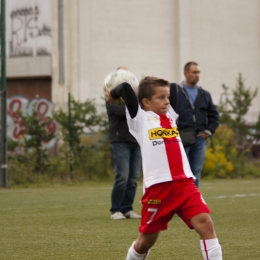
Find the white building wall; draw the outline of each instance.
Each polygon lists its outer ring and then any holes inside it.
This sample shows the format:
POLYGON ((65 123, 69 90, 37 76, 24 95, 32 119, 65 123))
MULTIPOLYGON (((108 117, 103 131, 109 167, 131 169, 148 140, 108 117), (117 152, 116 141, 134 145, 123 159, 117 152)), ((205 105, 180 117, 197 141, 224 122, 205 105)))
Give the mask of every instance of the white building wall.
MULTIPOLYGON (((100 105, 104 102, 101 98, 103 94, 103 80, 108 73, 119 66, 128 66, 139 79, 148 75, 161 77, 173 82, 178 82, 183 79, 183 67, 185 63, 191 60, 198 62, 201 68, 201 77, 200 84, 211 93, 215 104, 219 102, 220 95, 223 91, 221 86, 223 83, 231 87, 235 87, 235 81, 240 72, 247 79, 245 84, 253 89, 259 86, 260 78, 260 0, 254 0, 247 1, 241 0, 141 0, 99 0, 95 1, 87 0, 64 0, 64 46, 65 84, 58 84, 59 63, 58 58, 58 26, 57 22, 58 6, 58 0, 52 0, 52 19, 53 43, 52 47, 53 81, 53 100, 59 102, 67 102, 67 92, 70 91, 76 99, 83 101, 87 99, 95 99, 100 105)), ((254 122, 259 114, 260 106, 260 90, 249 113, 248 122, 254 122)))
POLYGON ((67 109, 68 97, 68 92, 75 100, 79 100, 79 52, 78 47, 80 39, 78 33, 78 25, 79 21, 78 12, 78 0, 62 0, 60 6, 58 0, 52 0, 52 70, 52 99, 56 108, 62 107, 63 109, 67 109), (62 44, 60 44, 59 39, 59 21, 61 21, 62 27, 62 44), (62 14, 62 19, 59 18, 59 7, 62 14), (59 58, 62 53, 62 59, 59 58))
POLYGON ((93 1, 79 0, 79 21, 80 85, 80 99, 93 98, 99 99, 102 96, 103 82, 106 75, 119 66, 127 66, 140 79, 146 75, 151 75, 166 78, 172 81, 178 76, 178 35, 177 26, 178 2, 170 0, 163 0, 159 2, 158 0, 131 0, 109 1, 105 0, 93 1))
MULTIPOLYGON (((247 1, 241 0, 186 0, 189 4, 189 13, 185 14, 190 17, 190 31, 189 35, 190 47, 189 51, 190 55, 189 59, 197 61, 201 66, 201 85, 210 91, 215 102, 219 103, 220 94, 223 92, 222 83, 233 88, 240 72, 246 80, 245 84, 247 87, 251 86, 252 90, 260 86, 260 26, 260 0, 254 0, 247 1)), ((252 122, 256 120, 260 112, 260 88, 257 96, 254 100, 249 114, 248 121, 252 122)))

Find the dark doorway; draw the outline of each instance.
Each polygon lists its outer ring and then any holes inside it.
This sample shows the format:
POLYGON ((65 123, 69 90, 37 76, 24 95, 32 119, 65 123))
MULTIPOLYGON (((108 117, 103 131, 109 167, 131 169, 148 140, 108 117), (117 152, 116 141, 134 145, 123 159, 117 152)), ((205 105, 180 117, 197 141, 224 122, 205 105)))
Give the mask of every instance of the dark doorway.
POLYGON ((24 97, 30 100, 32 100, 36 98, 44 98, 50 101, 52 101, 51 94, 51 77, 46 77, 44 78, 23 78, 11 79, 7 79, 7 97, 9 98, 15 95, 23 96, 24 97))

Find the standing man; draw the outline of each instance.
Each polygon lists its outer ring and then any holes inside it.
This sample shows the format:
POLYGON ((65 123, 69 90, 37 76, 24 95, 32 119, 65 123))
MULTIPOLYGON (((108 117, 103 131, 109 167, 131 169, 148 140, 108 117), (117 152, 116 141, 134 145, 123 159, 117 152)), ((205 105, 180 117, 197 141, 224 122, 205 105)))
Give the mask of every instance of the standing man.
MULTIPOLYGON (((112 205, 110 210, 111 214, 111 219, 118 220, 127 218, 138 219, 142 217, 133 211, 133 204, 135 197, 137 186, 137 182, 139 178, 141 169, 141 163, 142 159, 141 154, 140 147, 135 138, 130 134, 127 123, 125 105, 122 99, 117 103, 112 104, 106 101, 106 108, 109 121, 109 128, 110 138, 114 160, 115 178, 111 196, 111 203, 112 205)), ((120 67, 116 70, 122 69, 127 70, 127 67, 120 67)))
POLYGON ((194 127, 196 132, 196 139, 194 144, 185 146, 184 148, 188 158, 192 172, 196 179, 195 183, 197 187, 199 187, 200 177, 204 162, 206 147, 206 141, 215 131, 218 126, 218 120, 219 116, 216 107, 213 103, 210 93, 197 85, 200 77, 200 68, 197 62, 188 62, 184 67, 184 71, 185 81, 181 82, 178 91, 178 100, 177 113, 179 114, 178 123, 178 128, 180 132, 185 129, 194 127))

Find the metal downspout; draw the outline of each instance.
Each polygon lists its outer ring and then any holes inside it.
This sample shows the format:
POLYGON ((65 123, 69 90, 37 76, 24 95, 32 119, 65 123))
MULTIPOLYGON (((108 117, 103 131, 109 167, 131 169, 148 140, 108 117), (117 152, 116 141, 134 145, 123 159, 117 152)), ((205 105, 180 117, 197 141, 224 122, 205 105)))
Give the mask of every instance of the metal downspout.
POLYGON ((60 84, 64 84, 64 54, 63 37, 63 0, 59 0, 58 5, 59 3, 59 9, 58 7, 59 13, 58 11, 59 27, 59 63, 59 82, 60 84))

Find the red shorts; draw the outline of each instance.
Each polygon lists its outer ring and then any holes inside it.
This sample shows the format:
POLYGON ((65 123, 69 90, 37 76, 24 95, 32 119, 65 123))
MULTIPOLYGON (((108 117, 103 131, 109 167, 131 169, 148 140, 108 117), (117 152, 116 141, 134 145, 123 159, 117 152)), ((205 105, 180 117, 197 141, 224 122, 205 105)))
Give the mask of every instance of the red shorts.
POLYGON ((186 224, 190 229, 193 229, 190 219, 195 216, 202 213, 209 213, 211 212, 204 200, 200 192, 196 187, 193 181, 190 177, 189 179, 160 183, 153 185, 146 189, 144 194, 142 198, 142 215, 141 224, 139 228, 139 233, 152 233, 167 229, 168 223, 176 213, 186 224))

